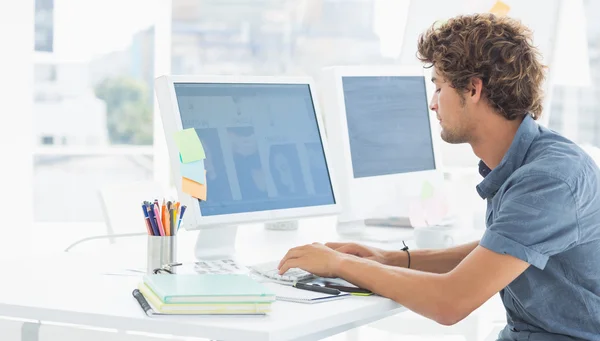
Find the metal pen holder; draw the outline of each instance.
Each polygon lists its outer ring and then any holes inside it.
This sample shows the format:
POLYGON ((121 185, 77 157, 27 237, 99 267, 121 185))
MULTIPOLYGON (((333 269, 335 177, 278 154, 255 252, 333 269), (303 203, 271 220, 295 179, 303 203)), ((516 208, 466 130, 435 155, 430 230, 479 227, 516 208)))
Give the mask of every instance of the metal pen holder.
POLYGON ((149 234, 147 241, 147 274, 153 274, 155 269, 160 269, 167 265, 177 263, 177 236, 150 236, 149 234))

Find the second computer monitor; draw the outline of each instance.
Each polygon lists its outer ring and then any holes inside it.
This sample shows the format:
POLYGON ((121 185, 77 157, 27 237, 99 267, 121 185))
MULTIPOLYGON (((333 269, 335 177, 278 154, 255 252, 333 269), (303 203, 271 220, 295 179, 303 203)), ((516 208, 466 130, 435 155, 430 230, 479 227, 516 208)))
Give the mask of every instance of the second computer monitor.
POLYGON ((325 69, 319 85, 321 92, 329 146, 336 151, 333 156, 343 213, 340 218, 341 222, 358 221, 371 218, 383 218, 391 216, 407 216, 411 200, 418 198, 425 185, 429 188, 439 186, 442 179, 438 149, 440 139, 435 115, 429 110, 428 101, 431 89, 421 67, 334 67, 325 69))

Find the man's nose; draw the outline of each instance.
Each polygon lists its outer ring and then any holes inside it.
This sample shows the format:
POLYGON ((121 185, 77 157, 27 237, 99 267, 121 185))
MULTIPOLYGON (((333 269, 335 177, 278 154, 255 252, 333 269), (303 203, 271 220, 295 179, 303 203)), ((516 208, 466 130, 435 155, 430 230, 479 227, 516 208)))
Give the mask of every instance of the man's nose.
POLYGON ((437 100, 434 95, 429 105, 431 111, 433 111, 437 112, 438 106, 437 100))

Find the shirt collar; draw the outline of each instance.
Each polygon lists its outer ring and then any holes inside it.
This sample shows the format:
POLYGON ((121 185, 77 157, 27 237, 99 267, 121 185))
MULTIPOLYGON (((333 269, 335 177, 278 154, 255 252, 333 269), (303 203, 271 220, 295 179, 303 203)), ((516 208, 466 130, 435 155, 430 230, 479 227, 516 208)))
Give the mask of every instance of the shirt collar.
POLYGON ((511 175, 515 171, 522 165, 526 155, 533 141, 539 134, 538 126, 531 115, 526 115, 518 129, 509 149, 498 166, 492 170, 481 160, 479 163, 479 172, 484 178, 476 187, 478 194, 484 199, 490 198, 494 196, 498 190, 511 175))

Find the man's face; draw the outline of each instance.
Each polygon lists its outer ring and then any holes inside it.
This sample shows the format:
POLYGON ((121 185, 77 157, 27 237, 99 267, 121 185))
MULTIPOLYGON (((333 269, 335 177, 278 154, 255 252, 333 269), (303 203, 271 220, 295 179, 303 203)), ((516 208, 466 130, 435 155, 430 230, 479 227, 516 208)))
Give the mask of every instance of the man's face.
POLYGON ((445 141, 452 144, 456 144, 468 142, 470 138, 471 127, 467 105, 464 98, 458 93, 442 75, 438 74, 436 68, 433 66, 432 81, 435 85, 435 91, 430 104, 430 109, 436 113, 442 129, 441 134, 441 138, 445 141))

